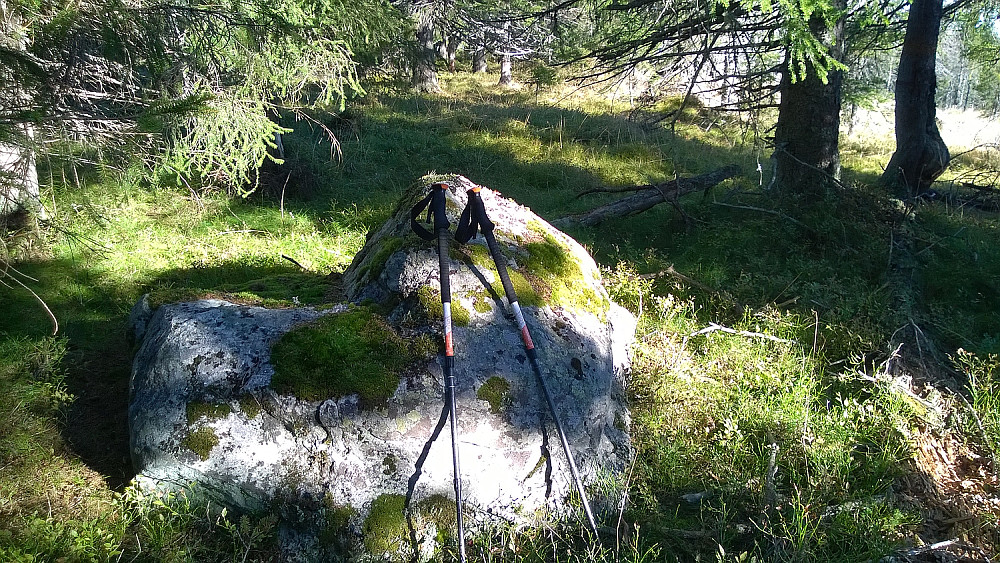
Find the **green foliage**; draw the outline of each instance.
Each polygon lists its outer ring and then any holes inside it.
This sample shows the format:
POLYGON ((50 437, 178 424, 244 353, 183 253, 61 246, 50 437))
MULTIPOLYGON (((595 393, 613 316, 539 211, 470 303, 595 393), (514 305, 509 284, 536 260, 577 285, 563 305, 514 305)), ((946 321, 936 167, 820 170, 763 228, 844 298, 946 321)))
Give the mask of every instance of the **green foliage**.
POLYGON ((327 315, 318 320, 288 332, 273 346, 271 358, 276 370, 270 385, 279 393, 290 394, 305 400, 318 401, 358 394, 363 405, 370 408, 383 405, 397 389, 402 371, 427 356, 425 344, 420 337, 409 341, 403 338, 380 316, 365 308, 356 308, 346 312, 327 315))
POLYGON ((218 97, 207 102, 207 107, 187 120, 186 126, 176 128, 161 163, 164 173, 173 176, 175 185, 214 186, 226 187, 245 197, 254 191, 259 185, 259 170, 267 159, 279 165, 283 161, 276 156, 276 135, 292 131, 276 124, 268 115, 268 107, 262 102, 236 98, 218 97))
MULTIPOLYGON (((852 549, 851 561, 860 553, 883 553, 897 542, 912 521, 899 507, 886 506, 878 499, 891 486, 910 450, 905 430, 915 414, 905 399, 892 391, 871 392, 825 373, 820 363, 794 343, 775 343, 764 338, 713 332, 704 337, 686 338, 676 329, 694 322, 691 306, 671 299, 649 313, 663 320, 647 325, 645 343, 637 349, 632 386, 639 470, 644 474, 636 494, 637 512, 653 514, 653 528, 683 531, 693 524, 723 530, 745 505, 779 498, 764 528, 727 538, 723 546, 775 543, 792 558, 838 560, 837 550, 852 549), (847 526, 847 520, 866 513, 853 505, 843 519, 828 520, 814 506, 839 506, 860 500, 877 531, 865 526, 847 526), (694 507, 680 495, 707 490, 694 507), (769 482, 770 467, 777 471, 777 478, 769 482)), ((737 327, 752 333, 789 336, 800 332, 803 319, 770 311, 745 318, 737 327)), ((674 532, 666 531, 662 540, 684 550, 674 532)))
MULTIPOLYGON (((231 199, 218 192, 195 196, 185 189, 140 190, 142 170, 121 172, 79 168, 80 181, 53 191, 56 226, 16 265, 60 319, 61 339, 48 339, 52 326, 29 294, 16 288, 3 294, 4 307, 20 314, 0 316, 0 441, 0 497, 6 499, 0 525, 0 559, 77 560, 244 560, 276 559, 274 517, 218 518, 219 512, 179 497, 115 496, 105 479, 69 453, 95 453, 63 442, 59 429, 91 426, 87 404, 125 404, 131 363, 121 327, 134 300, 150 289, 198 295, 246 292, 262 299, 323 304, 330 271, 342 271, 364 242, 365 233, 390 214, 389 203, 429 168, 459 171, 550 218, 609 202, 613 195, 575 196, 588 187, 656 182, 737 160, 752 168, 736 125, 691 105, 681 116, 674 136, 618 118, 611 101, 554 88, 538 94, 550 106, 534 107, 531 94, 492 91, 492 80, 462 74, 442 77, 453 93, 448 97, 383 96, 360 103, 334 125, 342 135, 344 162, 309 156, 318 183, 311 202, 286 200, 284 211, 264 198, 231 199), (89 396, 68 410, 69 389, 89 396), (279 257, 294 256, 304 270, 279 257)), ((855 143, 847 164, 852 190, 835 202, 784 200, 744 182, 738 189, 682 198, 678 203, 691 222, 667 205, 593 229, 577 228, 571 233, 598 257, 610 294, 640 316, 630 426, 637 452, 618 543, 595 543, 573 523, 514 529, 487 524, 471 539, 470 554, 482 561, 651 561, 717 558, 724 560, 875 560, 885 557, 920 525, 890 492, 899 474, 909 470, 909 433, 927 424, 920 405, 870 373, 900 324, 888 267, 898 211, 878 191, 864 186, 865 172, 878 171, 879 148, 855 143), (769 490, 775 491, 766 522, 761 520, 769 490), (710 330, 712 322, 744 333, 710 330), (773 486, 766 478, 775 451, 773 486)), ((914 318, 946 352, 961 346, 977 356, 954 361, 970 378, 969 399, 995 445, 995 318, 995 220, 986 213, 928 203, 907 224, 914 234, 914 318)), ((533 266, 512 274, 525 305, 546 272, 573 271, 552 242, 539 235, 522 261, 533 266)), ((302 347, 312 351, 350 340, 319 329, 302 347)), ((400 342, 374 320, 380 336, 373 359, 400 342)), ((439 531, 454 529, 446 498, 427 511, 440 513, 439 531)), ((252 396, 238 398, 240 414, 253 418, 262 412, 252 396)), ((471 245, 472 263, 492 269, 484 248, 471 245)), ((302 127, 285 138, 312 147, 316 140, 302 127)), ((388 389, 367 370, 358 386, 388 389)), ((334 529, 351 518, 325 506, 334 529)), ((972 417, 961 417, 967 436, 981 435, 972 417)), ((60 182, 61 168, 40 162, 44 174, 60 182)), ((434 344, 425 338, 418 353, 414 357, 426 358, 434 344)), ((324 386, 330 360, 315 371, 324 386)), ((379 503, 402 515, 395 500, 379 503)), ((445 540, 443 559, 455 551, 445 540)))

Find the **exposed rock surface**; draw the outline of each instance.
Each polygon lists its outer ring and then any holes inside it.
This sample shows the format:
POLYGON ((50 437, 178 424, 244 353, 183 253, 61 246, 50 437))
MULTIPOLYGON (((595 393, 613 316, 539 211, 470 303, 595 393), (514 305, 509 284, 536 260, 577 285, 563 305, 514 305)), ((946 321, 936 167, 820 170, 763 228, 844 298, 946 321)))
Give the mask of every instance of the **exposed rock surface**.
MULTIPOLYGON (((352 302, 327 309, 266 309, 210 300, 159 306, 153 311, 142 301, 133 316, 133 333, 141 342, 134 363, 130 410, 132 452, 140 482, 156 487, 189 486, 225 504, 252 511, 277 506, 292 530, 285 537, 305 559, 327 558, 355 548, 379 558, 432 557, 437 531, 454 527, 451 446, 447 425, 434 442, 429 439, 442 420, 442 374, 438 358, 426 355, 401 372, 398 385, 385 401, 364 400, 353 394, 317 400, 284 388, 281 395, 272 388, 271 347, 289 330, 318 319, 363 310, 379 310, 406 340, 440 341, 438 259, 432 246, 410 232, 409 209, 423 196, 431 179, 407 192, 390 219, 371 236, 344 275, 345 289, 352 302), (411 495, 409 527, 400 510, 407 495, 411 495)), ((635 327, 631 314, 609 301, 594 262, 580 245, 521 206, 485 188, 481 191, 515 280, 544 373, 557 404, 577 462, 598 508, 615 497, 609 486, 628 460, 627 411, 622 404, 621 383, 628 366, 627 352, 635 327)), ((523 523, 545 512, 563 513, 572 485, 562 450, 506 304, 483 240, 452 246, 451 282, 455 313, 455 363, 462 472, 468 523, 497 519, 523 523)), ((468 179, 446 176, 452 185, 448 210, 454 225, 464 205, 468 179)))

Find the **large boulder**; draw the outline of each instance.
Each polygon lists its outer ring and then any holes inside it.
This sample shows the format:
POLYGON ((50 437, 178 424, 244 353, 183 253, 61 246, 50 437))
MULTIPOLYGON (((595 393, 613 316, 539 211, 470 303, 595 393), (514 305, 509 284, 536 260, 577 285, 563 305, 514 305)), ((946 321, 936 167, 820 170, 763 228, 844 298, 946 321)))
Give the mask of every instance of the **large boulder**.
MULTIPOLYGON (((471 182, 459 176, 427 178, 405 194, 390 219, 372 234, 342 278, 349 302, 321 310, 303 307, 272 309, 207 300, 151 307, 143 300, 133 313, 133 330, 141 343, 134 361, 130 409, 132 453, 140 484, 155 488, 187 487, 226 505, 249 511, 278 508, 290 530, 285 536, 302 559, 326 558, 354 550, 385 559, 433 556, 436 541, 449 535, 454 526, 451 442, 443 414, 443 382, 438 353, 441 315, 438 260, 434 246, 411 233, 409 210, 435 180, 449 180, 448 213, 456 224, 471 182)), ((459 436, 467 521, 473 526, 496 519, 521 525, 543 516, 574 515, 567 502, 573 487, 565 457, 482 239, 452 245, 451 264, 459 436)), ((518 204, 484 187, 481 192, 504 253, 572 450, 598 511, 615 503, 613 485, 630 455, 626 431, 629 418, 621 394, 635 324, 629 313, 609 300, 593 260, 579 244, 518 204)))

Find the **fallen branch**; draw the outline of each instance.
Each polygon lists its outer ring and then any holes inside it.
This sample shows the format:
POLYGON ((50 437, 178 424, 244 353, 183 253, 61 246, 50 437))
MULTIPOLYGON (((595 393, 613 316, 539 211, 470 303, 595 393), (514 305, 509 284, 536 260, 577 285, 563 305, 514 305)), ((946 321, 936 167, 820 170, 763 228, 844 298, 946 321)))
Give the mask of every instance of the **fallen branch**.
MULTIPOLYGON (((58 320, 48 305, 38 294, 8 271, 0 271, 0 284, 10 289, 14 289, 12 286, 4 282, 3 278, 9 279, 28 292, 35 298, 47 314, 53 326, 53 336, 58 335, 59 325, 58 320)), ((7 263, 4 266, 15 273, 31 280, 38 281, 20 272, 7 263)))
POLYGON ((281 258, 285 259, 294 264, 304 271, 308 271, 308 269, 304 266, 294 259, 286 255, 282 254, 281 253, 281 258))
POLYGON ((718 331, 741 336, 759 338, 770 340, 776 342, 790 344, 796 344, 796 342, 791 340, 780 338, 775 336, 757 332, 737 330, 714 323, 710 323, 708 327, 690 334, 687 338, 718 331))
POLYGON ((576 223, 588 226, 595 226, 609 219, 630 216, 643 212, 660 203, 688 194, 709 189, 727 179, 737 176, 741 169, 736 165, 730 165, 701 175, 684 178, 678 178, 664 183, 639 187, 639 192, 634 195, 603 205, 585 213, 568 216, 554 221, 553 225, 562 226, 576 223))

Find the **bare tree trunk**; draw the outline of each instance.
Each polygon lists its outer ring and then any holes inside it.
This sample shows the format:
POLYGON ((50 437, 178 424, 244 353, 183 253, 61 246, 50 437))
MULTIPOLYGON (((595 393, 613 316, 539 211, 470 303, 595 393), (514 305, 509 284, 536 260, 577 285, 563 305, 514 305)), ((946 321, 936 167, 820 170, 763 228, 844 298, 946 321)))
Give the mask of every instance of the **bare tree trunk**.
POLYGON ((479 73, 483 73, 487 72, 487 50, 483 47, 478 47, 473 54, 473 63, 472 61, 473 72, 479 73))
POLYGON ((501 70, 498 85, 503 86, 509 86, 513 83, 512 72, 512 57, 510 54, 504 53, 501 59, 501 70))
MULTIPOLYGON (((843 71, 834 70, 828 73, 825 82, 811 62, 807 64, 807 77, 794 81, 787 59, 783 69, 778 121, 775 132, 775 177, 771 183, 784 191, 823 196, 840 177, 839 134, 842 97, 843 71)), ((828 27, 823 14, 815 13, 809 21, 811 30, 827 47, 832 58, 841 61, 844 30, 843 18, 828 27)), ((835 0, 833 10, 843 10, 846 0, 835 0)))
POLYGON ((436 67, 437 50, 434 40, 433 7, 422 7, 417 10, 414 16, 417 21, 417 28, 416 33, 417 47, 416 58, 413 69, 412 86, 418 91, 436 93, 441 91, 437 76, 436 67))
POLYGON ((927 191, 934 180, 944 172, 950 162, 950 154, 937 128, 935 99, 936 87, 936 52, 942 14, 942 0, 913 0, 910 7, 895 88, 895 127, 896 149, 881 178, 883 185, 906 195, 916 195, 927 191))
POLYGON ((453 34, 447 39, 446 58, 448 65, 449 72, 456 72, 456 60, 457 52, 461 43, 461 40, 457 34, 453 34))
MULTIPOLYGON (((0 228, 5 228, 12 216, 26 213, 44 217, 44 209, 41 203, 34 145, 34 128, 29 122, 18 125, 9 125, 7 138, 8 142, 0 143, 0 228)), ((28 39, 23 28, 23 24, 5 0, 0 0, 0 46, 22 52, 27 49, 28 39)), ((24 103, 26 107, 30 106, 30 95, 7 78, 8 86, 14 89, 12 98, 24 103)))
POLYGON ((29 125, 22 125, 22 132, 24 136, 25 146, 17 146, 0 142, 0 227, 5 227, 9 217, 24 213, 44 217, 45 213, 40 198, 40 192, 36 166, 35 150, 29 146, 33 140, 33 128, 29 125))

